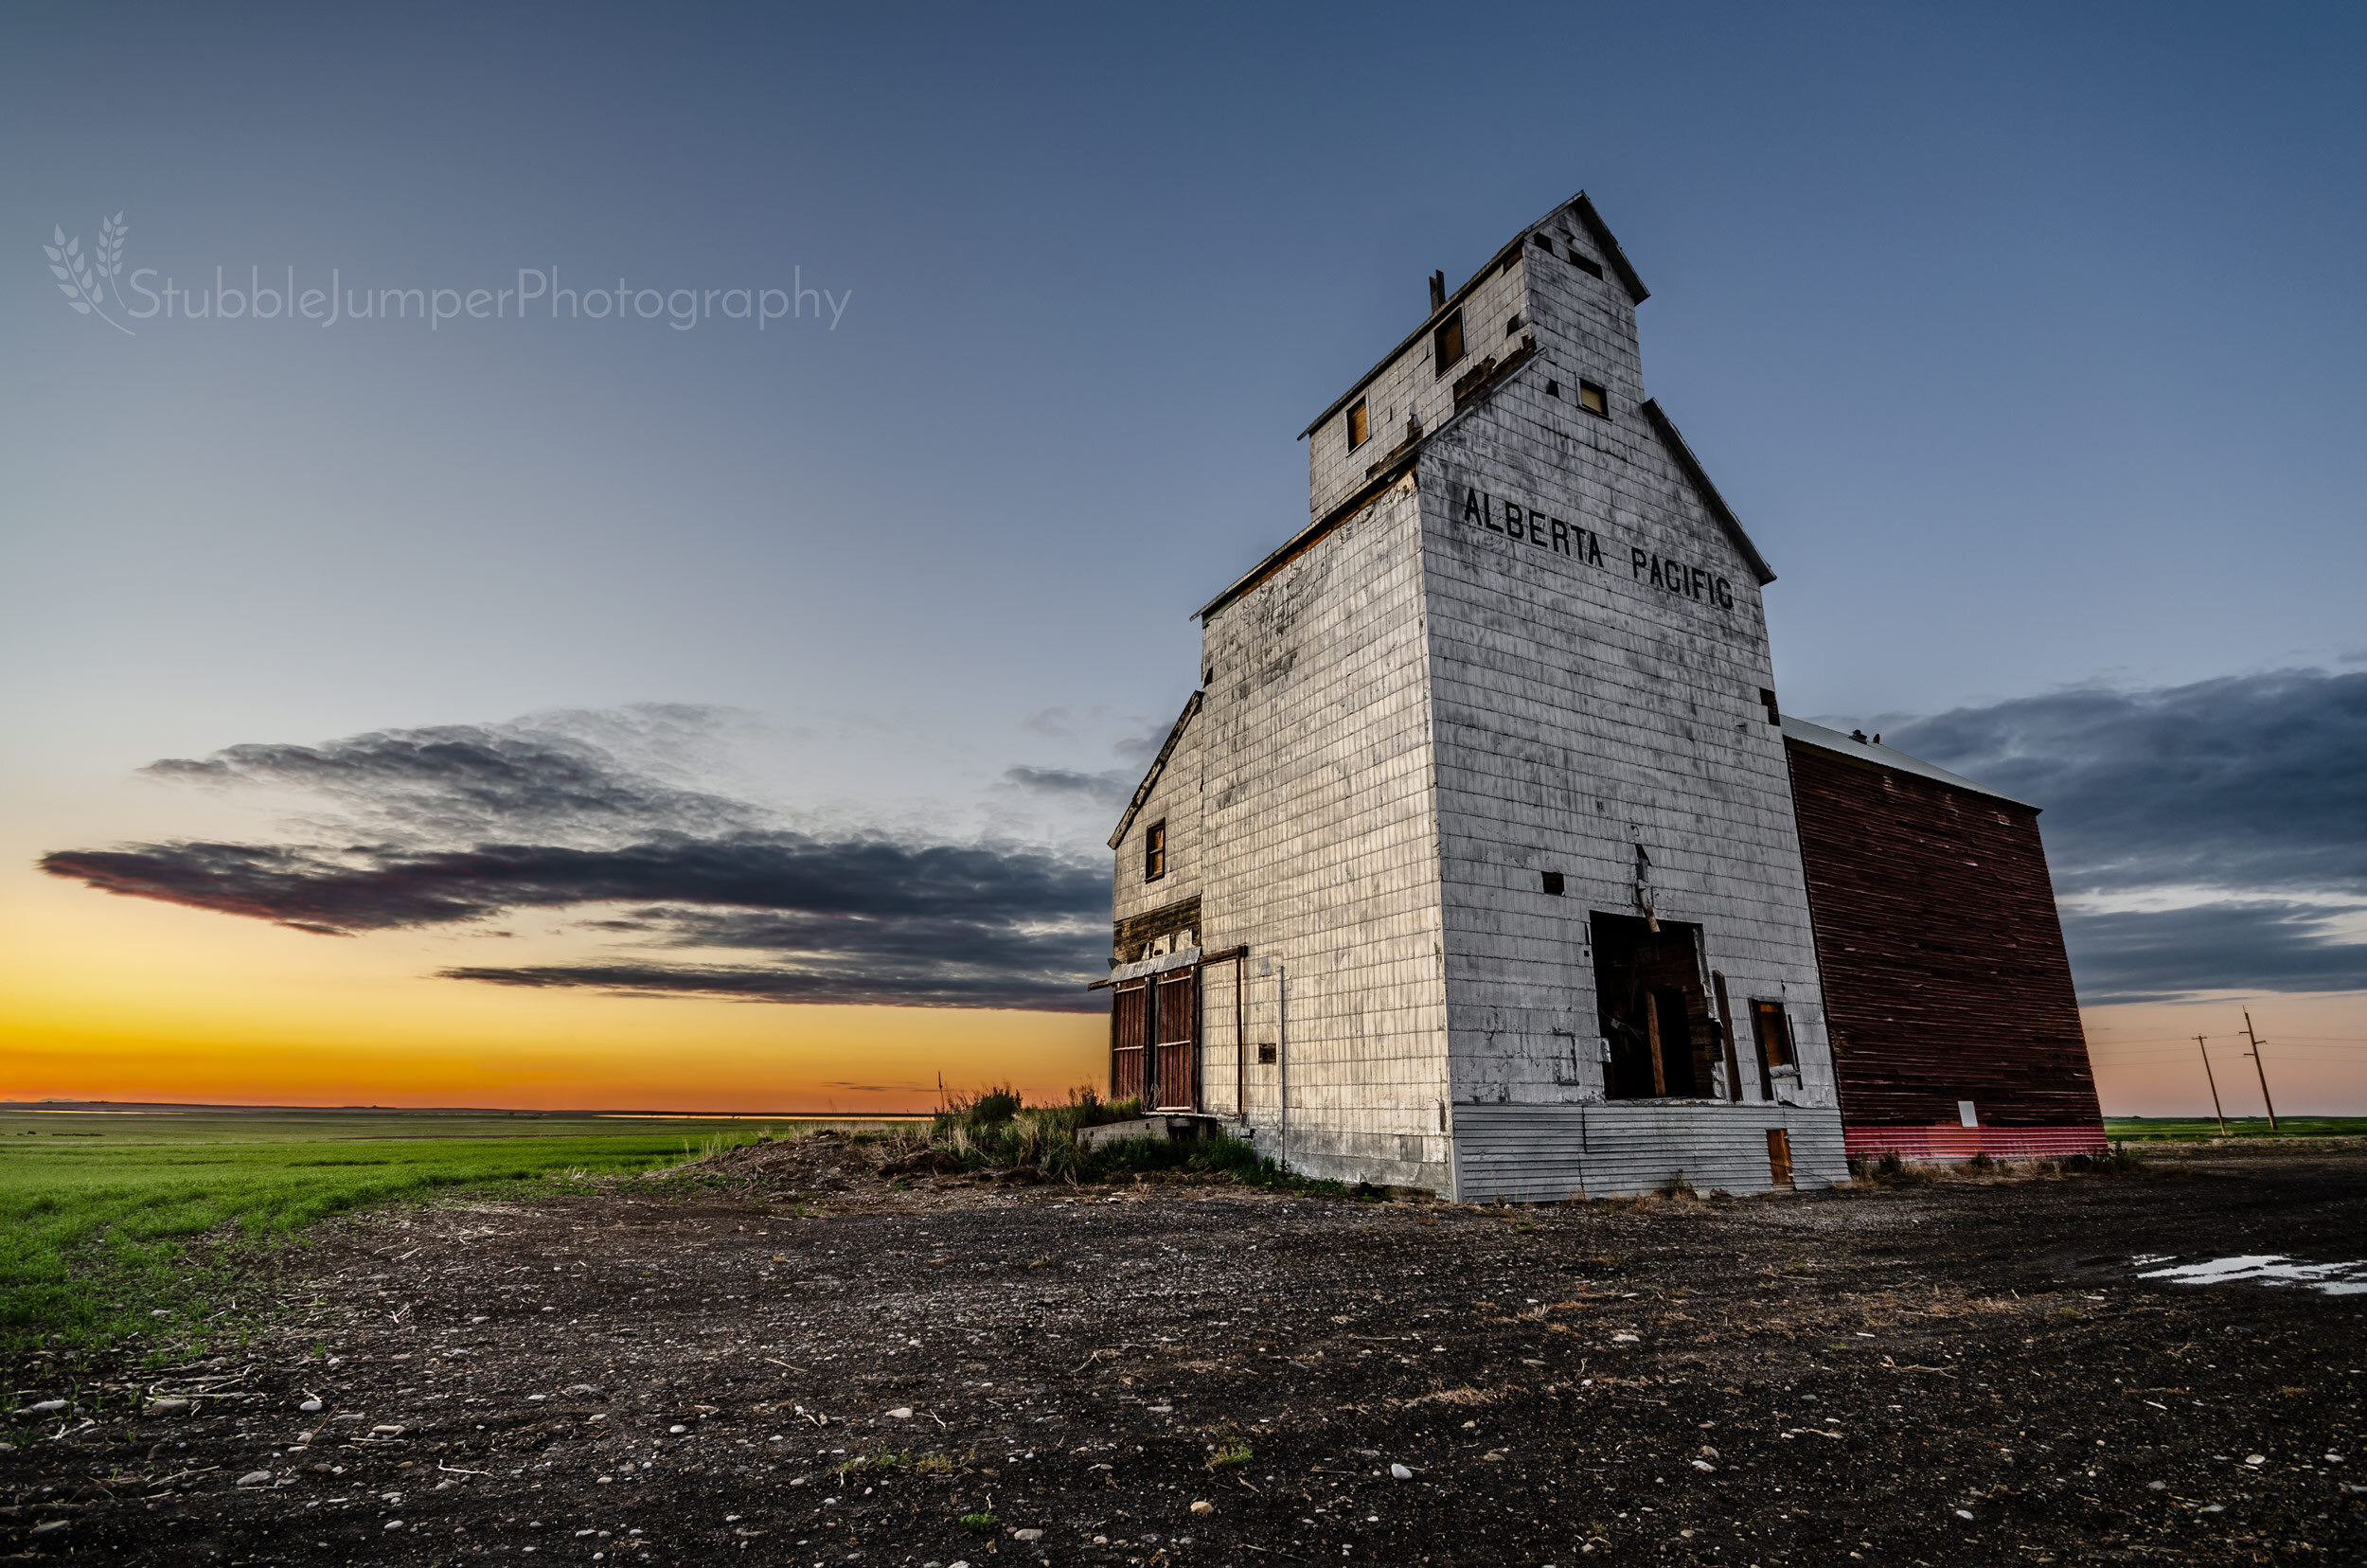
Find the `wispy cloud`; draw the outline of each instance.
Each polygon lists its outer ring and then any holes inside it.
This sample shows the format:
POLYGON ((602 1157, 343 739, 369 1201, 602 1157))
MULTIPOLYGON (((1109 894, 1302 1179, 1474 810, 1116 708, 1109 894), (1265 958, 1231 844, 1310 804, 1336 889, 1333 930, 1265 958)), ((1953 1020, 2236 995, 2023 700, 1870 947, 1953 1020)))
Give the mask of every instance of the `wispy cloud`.
POLYGON ((760 809, 727 796, 659 781, 590 739, 532 726, 459 726, 371 734, 315 746, 240 745, 197 761, 166 760, 147 771, 165 779, 289 788, 335 807, 347 836, 329 842, 162 842, 49 853, 41 868, 105 891, 348 936, 395 929, 466 926, 524 909, 613 910, 584 926, 648 957, 523 966, 458 965, 439 972, 452 978, 517 986, 791 1002, 1077 1009, 1091 1005, 1082 982, 1104 968, 1110 887, 1102 864, 1023 844, 921 844, 879 834, 824 837, 769 826, 760 809), (745 963, 661 958, 685 949, 762 955, 745 963))
POLYGON ((1019 766, 1006 770, 1005 780, 1038 794, 1075 799, 1112 808, 1123 807, 1130 798, 1136 780, 1135 774, 1124 769, 1090 774, 1073 770, 1019 766))
POLYGON ((2154 690, 2080 689, 1968 708, 1893 727, 1887 739, 1907 751, 2038 804, 2057 893, 2065 896, 2066 935, 2083 996, 2091 1002, 2157 999, 2213 989, 2367 989, 2367 952, 2347 914, 2367 904, 2367 674, 2300 670, 2224 679, 2154 690))

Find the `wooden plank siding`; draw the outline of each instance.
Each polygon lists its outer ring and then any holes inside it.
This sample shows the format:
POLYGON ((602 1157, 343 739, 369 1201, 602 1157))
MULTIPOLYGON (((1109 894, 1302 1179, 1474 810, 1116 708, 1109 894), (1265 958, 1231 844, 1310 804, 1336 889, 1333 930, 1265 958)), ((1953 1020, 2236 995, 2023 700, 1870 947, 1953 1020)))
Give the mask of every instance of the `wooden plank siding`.
POLYGON ((2100 1111, 2035 809, 1788 739, 1787 746, 1842 1114, 1852 1153, 1885 1145, 1879 1129, 1933 1130, 1957 1126, 1960 1101, 1973 1101, 1983 1129, 2073 1129, 2083 1147, 2101 1146, 2100 1111))

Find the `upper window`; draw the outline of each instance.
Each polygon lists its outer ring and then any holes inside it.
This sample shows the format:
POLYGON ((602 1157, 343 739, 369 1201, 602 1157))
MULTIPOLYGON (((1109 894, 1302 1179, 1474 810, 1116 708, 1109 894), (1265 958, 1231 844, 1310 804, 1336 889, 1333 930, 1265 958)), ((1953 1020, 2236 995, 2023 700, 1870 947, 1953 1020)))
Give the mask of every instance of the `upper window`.
POLYGON ((1442 376, 1465 356, 1464 331, 1462 312, 1458 310, 1437 328, 1433 334, 1434 374, 1442 376))
POLYGON ((1602 267, 1573 245, 1569 247, 1568 254, 1572 263, 1590 276, 1600 278, 1604 276, 1602 267))
POLYGON ((1593 383, 1580 380, 1577 400, 1578 405, 1587 412, 1609 419, 1608 398, 1605 388, 1593 383))
POLYGON ((1771 1068, 1789 1066, 1794 1062, 1792 1041, 1786 1013, 1781 1002, 1755 999, 1752 1004, 1752 1019, 1756 1042, 1764 1062, 1771 1068))
POLYGON ((1144 856, 1144 875, 1146 881, 1156 881, 1166 873, 1167 847, 1167 831, 1165 820, 1151 824, 1146 830, 1144 856))
POLYGON ((1353 451, 1361 446, 1369 437, 1369 419, 1366 400, 1359 399, 1348 411, 1346 422, 1347 438, 1349 450, 1353 451))

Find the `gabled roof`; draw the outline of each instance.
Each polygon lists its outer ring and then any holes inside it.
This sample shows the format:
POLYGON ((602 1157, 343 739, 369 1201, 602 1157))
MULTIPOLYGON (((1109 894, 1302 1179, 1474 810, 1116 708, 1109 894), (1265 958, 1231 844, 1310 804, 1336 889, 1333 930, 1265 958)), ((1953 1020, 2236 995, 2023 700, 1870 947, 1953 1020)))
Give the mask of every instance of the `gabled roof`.
POLYGON ((1762 586, 1775 579, 1775 576, 1703 470, 1699 461, 1656 400, 1647 400, 1641 405, 1670 455, 1692 485, 1704 507, 1724 530, 1762 586))
POLYGON ((1649 291, 1644 284, 1586 193, 1581 189, 1568 205, 1594 241, 1628 294, 1633 304, 1641 304, 1649 297, 1649 291))
POLYGON ((1197 689, 1189 698, 1143 779, 1138 785, 1116 829, 1107 843, 1113 851, 1123 841, 1139 812, 1148 800, 1185 729, 1202 704, 1203 693, 1197 689))
POLYGON ((1424 320, 1409 336, 1385 355, 1300 434, 1304 440, 1362 392, 1378 376, 1454 311, 1478 286, 1520 254, 1531 234, 1567 209, 1584 227, 1634 303, 1641 304, 1650 294, 1583 189, 1568 202, 1562 203, 1522 230, 1424 320))
POLYGON ((1853 736, 1787 715, 1780 722, 1787 742, 1807 746, 1876 767, 1917 775, 1969 793, 2038 811, 2042 808, 1916 758, 1895 748, 1856 739, 1853 736))
POLYGON ((1268 555, 1189 618, 1203 620, 1265 581, 1331 531, 1336 526, 1364 509, 1393 487, 1416 464, 1431 437, 1452 426, 1452 418, 1420 439, 1409 444, 1395 456, 1385 462, 1366 483, 1268 555))

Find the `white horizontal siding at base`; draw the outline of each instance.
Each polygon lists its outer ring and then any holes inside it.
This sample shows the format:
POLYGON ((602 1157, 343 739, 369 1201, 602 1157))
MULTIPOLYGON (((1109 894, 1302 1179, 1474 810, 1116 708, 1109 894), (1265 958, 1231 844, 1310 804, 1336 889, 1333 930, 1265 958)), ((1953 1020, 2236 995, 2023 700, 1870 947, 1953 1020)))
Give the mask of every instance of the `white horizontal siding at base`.
MULTIPOLYGON (((1246 1130, 1248 1139, 1258 1154, 1275 1160, 1295 1175, 1307 1177, 1416 1189, 1450 1197, 1451 1167, 1449 1160, 1449 1141, 1445 1136, 1414 1134, 1361 1134, 1322 1128, 1304 1128, 1294 1119, 1285 1143, 1279 1125, 1263 1121, 1246 1130)), ((1245 1131, 1237 1126, 1232 1130, 1237 1137, 1245 1131)))
POLYGON ((1467 1203, 1551 1203, 1584 1197, 1628 1196, 1653 1190, 1680 1176, 1700 1191, 1758 1192, 1771 1189, 1766 1132, 1779 1127, 1789 1132, 1794 1185, 1804 1188, 1831 1185, 1847 1178, 1841 1117, 1835 1110, 1781 1105, 1610 1103, 1579 1106, 1466 1105, 1454 1107, 1453 1137, 1457 1200, 1467 1203))

